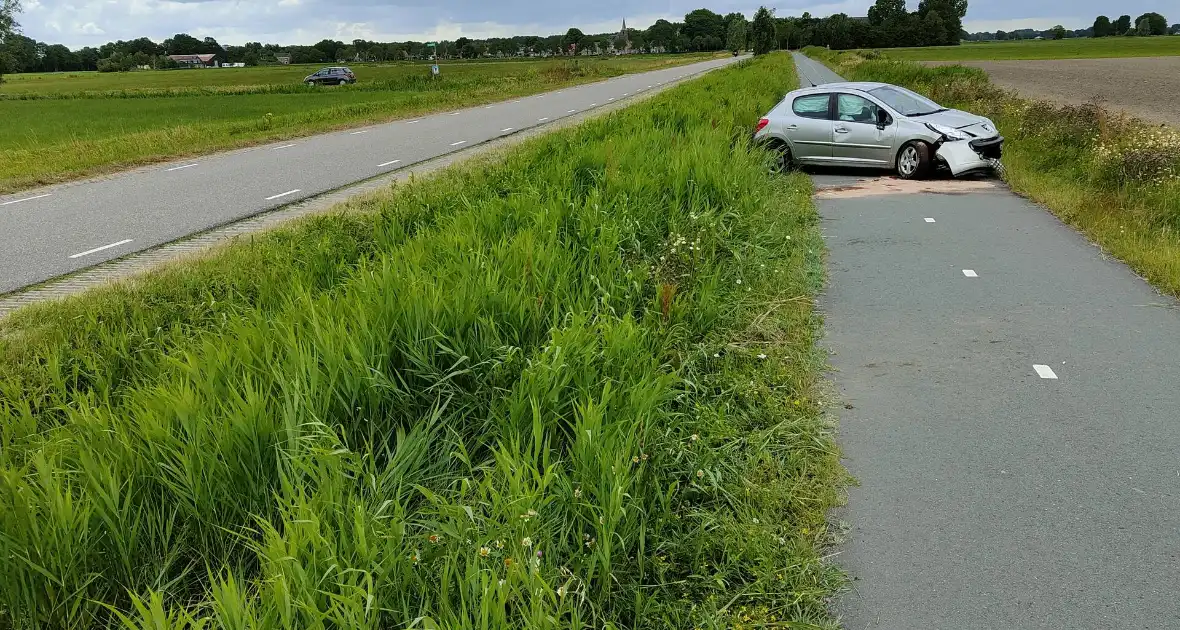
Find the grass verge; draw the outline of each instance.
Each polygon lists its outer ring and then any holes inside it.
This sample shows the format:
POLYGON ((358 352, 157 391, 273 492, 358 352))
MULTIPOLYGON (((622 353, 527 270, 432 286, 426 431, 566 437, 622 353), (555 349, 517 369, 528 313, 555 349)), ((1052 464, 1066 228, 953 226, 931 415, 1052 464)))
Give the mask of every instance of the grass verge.
POLYGON ((1151 124, 1090 104, 1060 106, 1048 102, 1023 99, 992 84, 984 71, 961 66, 926 67, 916 63, 808 48, 806 52, 849 80, 874 80, 902 85, 928 95, 943 105, 967 110, 992 118, 1006 138, 1004 162, 1006 179, 1014 190, 1046 206, 1063 221, 1074 226, 1163 291, 1180 297, 1180 132, 1151 124))
POLYGON ((751 124, 795 84, 791 59, 779 53, 718 72, 623 111, 528 143, 490 166, 465 167, 379 195, 338 214, 318 217, 123 285, 19 312, 0 324, 0 601, 0 627, 253 628, 401 627, 478 628, 833 627, 825 602, 843 580, 820 556, 829 539, 824 518, 845 478, 816 397, 823 357, 814 344, 819 322, 811 306, 822 281, 822 243, 805 176, 771 177, 764 157, 746 147, 751 124))
MULTIPOLYGON (((0 97, 0 116, 9 132, 0 137, 0 194, 129 167, 373 123, 504 100, 623 75, 703 61, 713 55, 687 55, 601 59, 474 64, 445 68, 443 78, 431 81, 425 66, 405 64, 359 71, 363 80, 354 86, 311 88, 302 85, 290 69, 248 69, 240 75, 233 70, 129 73, 115 77, 121 88, 62 92, 63 79, 41 84, 28 79, 0 97), (218 84, 223 81, 252 79, 261 83, 218 84), (40 91, 19 89, 30 85, 44 88, 40 91), (210 84, 192 84, 203 78, 210 84)), ((94 82, 90 76, 77 81, 94 82)))

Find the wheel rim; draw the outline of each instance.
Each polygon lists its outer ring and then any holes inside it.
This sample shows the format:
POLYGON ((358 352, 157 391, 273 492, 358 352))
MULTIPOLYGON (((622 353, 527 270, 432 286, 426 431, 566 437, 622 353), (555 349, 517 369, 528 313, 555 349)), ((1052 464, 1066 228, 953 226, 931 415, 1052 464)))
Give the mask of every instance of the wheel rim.
POLYGON ((918 153, 915 147, 909 146, 903 150, 900 160, 900 169, 904 175, 910 175, 916 170, 918 163, 918 153))

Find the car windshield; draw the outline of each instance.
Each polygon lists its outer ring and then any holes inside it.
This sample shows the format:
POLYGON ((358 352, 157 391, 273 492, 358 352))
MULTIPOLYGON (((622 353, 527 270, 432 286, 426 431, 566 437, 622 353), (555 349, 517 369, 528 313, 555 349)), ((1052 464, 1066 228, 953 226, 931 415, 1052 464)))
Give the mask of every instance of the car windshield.
POLYGON ((927 115, 947 110, 935 102, 921 95, 906 89, 894 86, 883 86, 867 91, 882 101, 899 113, 907 117, 927 115))

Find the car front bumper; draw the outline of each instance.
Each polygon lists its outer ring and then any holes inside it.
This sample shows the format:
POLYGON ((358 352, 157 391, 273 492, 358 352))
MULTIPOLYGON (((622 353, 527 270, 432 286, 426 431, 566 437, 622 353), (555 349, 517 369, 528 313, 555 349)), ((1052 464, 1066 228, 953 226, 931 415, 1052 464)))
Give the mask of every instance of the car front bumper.
POLYGON ((946 164, 954 177, 970 173, 994 170, 1002 154, 1003 137, 998 136, 994 138, 965 141, 954 141, 944 142, 937 148, 936 157, 946 164))

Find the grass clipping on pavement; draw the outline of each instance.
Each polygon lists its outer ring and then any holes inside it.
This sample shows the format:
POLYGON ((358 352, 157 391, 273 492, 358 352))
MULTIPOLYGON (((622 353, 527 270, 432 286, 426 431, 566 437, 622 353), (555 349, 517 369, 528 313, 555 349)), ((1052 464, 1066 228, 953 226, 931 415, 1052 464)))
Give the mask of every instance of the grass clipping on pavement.
POLYGON ((1015 191, 1043 204, 1064 221, 1076 227, 1102 247, 1125 262, 1159 289, 1180 297, 1180 130, 1147 123, 1107 109, 1095 103, 1066 106, 1020 98, 994 85, 983 70, 960 66, 927 67, 911 62, 878 57, 875 53, 841 53, 810 47, 806 52, 849 80, 875 80, 901 85, 928 95, 943 106, 959 108, 992 118, 1006 138, 1004 153, 1004 177, 1015 191))
POLYGON ((830 540, 824 514, 838 499, 845 474, 816 396, 824 358, 814 345, 819 323, 812 301, 822 282, 822 243, 805 176, 772 177, 765 156, 747 149, 750 128, 796 81, 789 56, 776 54, 718 71, 621 112, 529 142, 491 165, 464 167, 167 269, 135 282, 24 310, 0 327, 0 627, 251 628, 551 628, 832 627, 826 601, 844 580, 820 555, 830 540))

